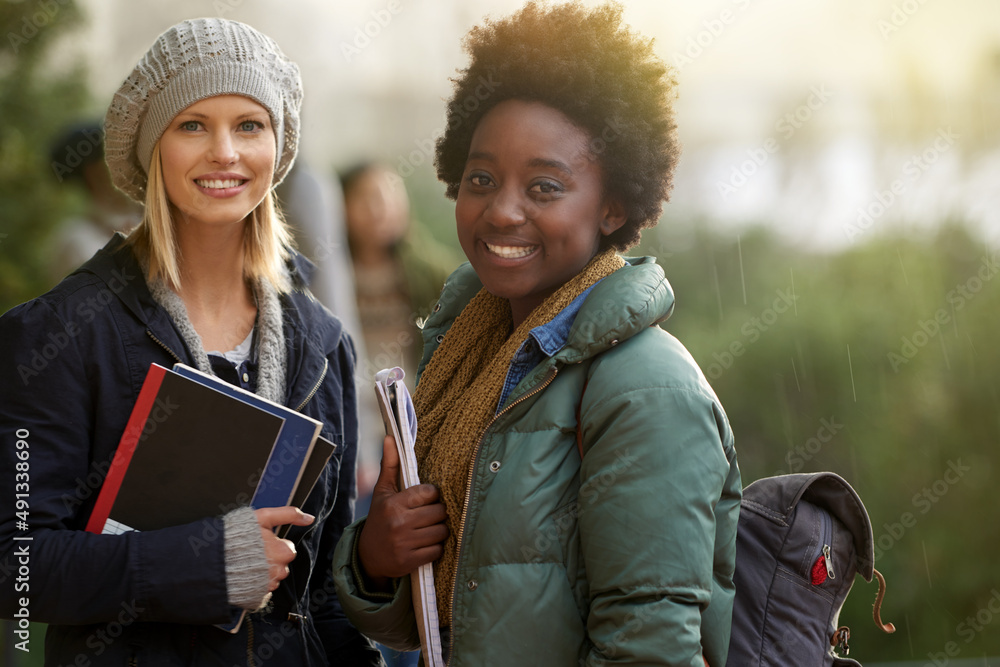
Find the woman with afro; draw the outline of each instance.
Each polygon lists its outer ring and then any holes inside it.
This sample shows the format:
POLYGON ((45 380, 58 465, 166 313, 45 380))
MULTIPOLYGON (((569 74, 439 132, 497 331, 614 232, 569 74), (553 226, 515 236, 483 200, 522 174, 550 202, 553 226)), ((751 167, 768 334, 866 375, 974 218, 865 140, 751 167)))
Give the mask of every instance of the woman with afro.
POLYGON ((437 144, 437 172, 455 202, 458 237, 470 262, 452 274, 423 329, 424 349, 414 399, 419 427, 416 451, 422 485, 398 490, 398 459, 388 438, 369 516, 347 530, 334 558, 335 578, 345 611, 362 632, 394 648, 419 646, 408 574, 432 560, 444 648, 451 665, 724 664, 730 635, 736 531, 741 488, 732 435, 725 413, 695 361, 680 343, 658 326, 673 310, 673 293, 655 259, 621 257, 659 217, 679 152, 671 106, 676 82, 647 41, 623 25, 618 4, 587 9, 577 2, 550 7, 533 2, 509 18, 488 21, 471 31, 465 43, 472 61, 456 80, 445 133, 437 144))

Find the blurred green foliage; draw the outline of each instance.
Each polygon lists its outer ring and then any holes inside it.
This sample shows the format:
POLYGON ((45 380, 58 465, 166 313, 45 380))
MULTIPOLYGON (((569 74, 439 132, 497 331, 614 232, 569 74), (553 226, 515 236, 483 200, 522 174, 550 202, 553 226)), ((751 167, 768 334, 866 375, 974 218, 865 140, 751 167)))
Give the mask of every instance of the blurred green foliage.
MULTIPOLYGON (((46 241, 56 225, 81 206, 81 200, 73 190, 60 184, 50 163, 49 145, 67 124, 78 119, 87 101, 86 80, 81 67, 53 74, 50 48, 82 21, 81 14, 73 0, 60 0, 48 2, 0 2, 0 118, 4 119, 0 126, 0 313, 52 286, 47 270, 46 241)), ((31 624, 29 652, 14 649, 13 624, 4 620, 0 626, 0 660, 11 667, 35 667, 43 664, 44 624, 31 624)))
POLYGON ((78 121, 87 101, 86 79, 81 65, 59 72, 53 72, 52 46, 82 21, 80 11, 72 0, 52 0, 48 2, 0 2, 0 118, 4 119, 0 127, 0 312, 51 287, 47 272, 45 242, 56 225, 81 206, 81 200, 74 190, 60 183, 51 163, 49 145, 68 123, 78 121))
POLYGON ((727 411, 734 430, 744 484, 774 474, 831 470, 843 475, 861 495, 871 515, 876 543, 876 566, 889 582, 881 617, 896 624, 897 634, 884 636, 873 624, 871 608, 878 587, 858 579, 839 620, 852 628, 851 653, 863 661, 923 659, 955 641, 962 659, 1000 654, 1000 619, 987 607, 994 595, 1000 601, 1000 576, 992 570, 992 554, 1000 545, 1000 504, 993 501, 991 479, 1000 456, 997 380, 1000 352, 994 343, 1000 302, 1000 257, 957 224, 945 224, 937 232, 865 239, 864 243, 835 254, 809 254, 790 248, 764 229, 726 237, 702 228, 652 230, 639 250, 658 255, 677 294, 676 314, 663 325, 687 346, 708 376, 727 411))

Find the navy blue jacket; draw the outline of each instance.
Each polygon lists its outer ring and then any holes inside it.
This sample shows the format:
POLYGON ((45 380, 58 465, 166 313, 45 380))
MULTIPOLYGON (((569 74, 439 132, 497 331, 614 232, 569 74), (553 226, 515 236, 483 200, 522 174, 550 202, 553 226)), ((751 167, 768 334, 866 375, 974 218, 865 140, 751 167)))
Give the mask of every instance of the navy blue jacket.
MULTIPOLYGON (((357 439, 354 347, 339 322, 304 288, 312 265, 299 255, 290 263, 295 291, 280 298, 288 362, 285 404, 323 422, 322 435, 337 445, 336 453, 302 509, 318 518, 312 527, 293 528, 288 537, 296 543, 297 555, 268 613, 249 615, 235 636, 212 626, 228 619, 222 520, 217 517, 166 529, 113 536, 87 533, 84 528, 150 364, 196 364, 168 314, 152 297, 132 252, 120 235, 47 294, 9 310, 0 322, 0 617, 15 618, 26 600, 30 620, 50 624, 45 639, 46 665, 81 664, 81 655, 89 665, 328 665, 380 664, 375 648, 344 618, 331 578, 329 563, 342 530, 353 520, 357 439), (19 516, 15 499, 24 500, 27 514, 19 516)), ((38 651, 38 639, 33 637, 30 648, 38 651)))

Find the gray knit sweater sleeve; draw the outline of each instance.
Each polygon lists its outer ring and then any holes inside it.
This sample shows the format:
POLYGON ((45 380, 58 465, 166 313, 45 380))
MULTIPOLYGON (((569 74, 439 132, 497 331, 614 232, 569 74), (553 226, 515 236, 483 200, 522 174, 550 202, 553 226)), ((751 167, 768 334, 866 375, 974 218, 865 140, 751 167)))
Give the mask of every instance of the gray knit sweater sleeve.
POLYGON ((265 605, 270 600, 269 585, 269 567, 259 526, 254 511, 248 506, 231 511, 224 516, 224 551, 228 604, 241 608, 253 611, 265 605))

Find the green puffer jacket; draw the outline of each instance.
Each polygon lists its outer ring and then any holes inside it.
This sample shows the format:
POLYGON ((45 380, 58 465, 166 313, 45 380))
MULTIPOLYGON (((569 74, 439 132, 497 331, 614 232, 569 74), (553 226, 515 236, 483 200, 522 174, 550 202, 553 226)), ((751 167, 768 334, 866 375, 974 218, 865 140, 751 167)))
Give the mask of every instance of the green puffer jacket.
MULTIPOLYGON (((673 294, 654 258, 641 258, 601 281, 591 292, 574 321, 567 343, 554 357, 545 359, 522 380, 487 430, 475 457, 470 498, 462 532, 451 628, 451 666, 621 664, 704 666, 702 654, 712 667, 726 664, 734 591, 732 581, 741 486, 731 430, 717 397, 685 347, 655 324, 667 319, 673 308, 673 294), (577 448, 578 410, 584 455, 582 461, 577 448)), ((346 531, 333 561, 338 594, 348 618, 366 635, 396 648, 419 648, 408 579, 400 580, 392 600, 364 597, 353 572, 352 561, 360 520, 346 531)), ((423 369, 444 333, 482 285, 469 265, 463 265, 450 277, 424 330, 423 369)))

